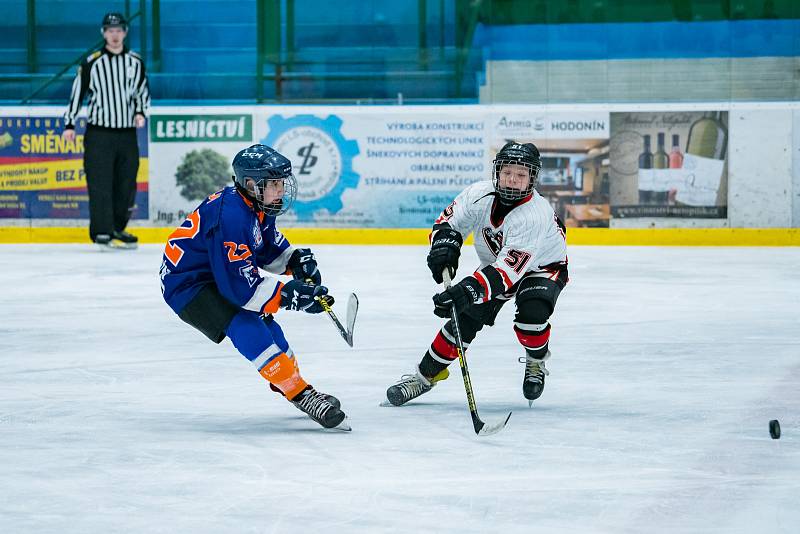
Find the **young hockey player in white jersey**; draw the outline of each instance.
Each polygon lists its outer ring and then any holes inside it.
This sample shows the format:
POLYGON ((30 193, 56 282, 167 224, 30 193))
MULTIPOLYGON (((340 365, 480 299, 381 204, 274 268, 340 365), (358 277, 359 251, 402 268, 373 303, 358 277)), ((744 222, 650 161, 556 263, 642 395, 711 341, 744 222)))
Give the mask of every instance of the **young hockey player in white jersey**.
MULTIPOLYGON (((449 319, 451 308, 455 306, 465 350, 485 324, 491 327, 501 307, 510 299, 515 299, 516 311, 513 328, 525 352, 523 395, 530 403, 542 394, 548 372, 544 363, 549 357, 548 344, 551 330, 549 320, 559 295, 568 280, 565 229, 548 202, 535 189, 541 165, 539 152, 535 144, 510 142, 503 146, 494 160, 492 181, 477 182, 461 192, 436 220, 430 238, 431 246, 427 261, 435 282, 442 283, 445 268, 453 278, 457 269, 463 239, 472 233, 480 265, 472 274, 433 297, 435 315, 449 319)), ((448 320, 438 333, 412 374, 404 376, 387 390, 387 400, 398 407, 430 390, 449 375, 448 366, 458 358, 452 320, 448 320)))

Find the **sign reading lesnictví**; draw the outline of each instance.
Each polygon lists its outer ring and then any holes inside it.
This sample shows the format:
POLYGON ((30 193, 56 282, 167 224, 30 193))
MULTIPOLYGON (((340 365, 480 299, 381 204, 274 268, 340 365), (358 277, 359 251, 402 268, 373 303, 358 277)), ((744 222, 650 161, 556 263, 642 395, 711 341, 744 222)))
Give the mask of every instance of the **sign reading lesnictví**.
POLYGON ((218 141, 250 141, 252 137, 252 116, 248 114, 240 114, 218 115, 155 115, 151 117, 150 126, 150 140, 155 143, 162 142, 195 142, 218 141))

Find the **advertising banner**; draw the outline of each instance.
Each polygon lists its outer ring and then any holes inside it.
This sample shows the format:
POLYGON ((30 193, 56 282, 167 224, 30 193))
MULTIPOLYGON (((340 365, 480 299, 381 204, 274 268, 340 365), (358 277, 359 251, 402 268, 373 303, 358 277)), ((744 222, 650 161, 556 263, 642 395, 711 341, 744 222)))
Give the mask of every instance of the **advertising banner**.
POLYGON ((556 213, 567 226, 583 226, 608 227, 611 215, 608 200, 608 174, 610 122, 609 113, 601 111, 571 112, 547 112, 533 109, 517 108, 494 112, 491 116, 491 143, 489 155, 492 159, 507 141, 514 140, 522 143, 533 142, 540 151, 542 163, 537 189, 539 193, 549 200, 556 213))
POLYGON ((280 218, 285 227, 378 228, 426 228, 460 191, 473 182, 491 179, 493 155, 509 140, 535 143, 540 151, 543 165, 537 188, 568 227, 609 227, 614 218, 655 217, 707 218, 727 216, 727 112, 612 112, 594 109, 572 111, 548 110, 531 106, 384 106, 378 107, 326 106, 242 106, 221 108, 158 108, 150 118, 151 196, 151 221, 158 226, 176 225, 208 195, 231 183, 230 161, 237 152, 255 142, 270 145, 291 160, 299 188, 294 208, 280 218))
MULTIPOLYGON (((0 115, 0 218, 65 219, 88 218, 88 199, 85 174, 83 167, 84 138, 86 119, 78 119, 76 126, 76 137, 71 143, 62 138, 63 118, 52 115, 42 116, 0 115)), ((137 131, 140 154, 140 164, 137 176, 136 206, 132 215, 132 219, 148 219, 148 155, 147 132, 142 128, 137 131)))
POLYGON ((313 115, 291 112, 267 113, 256 116, 257 140, 275 148, 292 160, 299 187, 294 209, 285 218, 283 224, 303 226, 415 228, 427 227, 462 189, 476 181, 488 179, 485 114, 478 106, 454 109, 410 110, 385 109, 366 113, 362 110, 317 112, 313 115))
POLYGON ((252 117, 249 108, 239 114, 226 107, 226 114, 205 113, 205 109, 187 108, 158 108, 152 113, 149 121, 152 165, 151 172, 151 189, 154 193, 150 219, 160 226, 173 226, 178 224, 207 196, 231 183, 232 170, 230 164, 234 153, 254 143, 252 117))
POLYGON ((610 200, 612 216, 620 218, 639 217, 727 218, 727 173, 728 111, 670 112, 629 112, 611 113, 610 200))
POLYGON ((459 191, 475 181, 488 179, 484 113, 479 106, 436 109, 313 107, 314 114, 298 113, 297 107, 267 107, 242 109, 226 108, 226 114, 205 113, 208 108, 160 108, 150 118, 152 207, 151 218, 155 224, 168 226, 178 223, 209 194, 231 183, 230 161, 237 152, 253 143, 262 143, 273 147, 291 160, 298 183, 298 194, 293 209, 280 218, 283 227, 426 228, 459 191))

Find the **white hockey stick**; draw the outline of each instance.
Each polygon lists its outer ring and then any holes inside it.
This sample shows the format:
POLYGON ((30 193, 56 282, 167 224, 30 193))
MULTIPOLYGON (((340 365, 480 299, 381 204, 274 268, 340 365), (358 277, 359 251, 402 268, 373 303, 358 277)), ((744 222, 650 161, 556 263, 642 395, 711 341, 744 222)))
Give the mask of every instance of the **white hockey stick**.
POLYGON ((346 323, 346 328, 339 320, 325 296, 317 298, 323 309, 332 321, 337 330, 349 346, 353 348, 353 335, 354 327, 357 315, 359 302, 357 297, 354 293, 350 293, 348 300, 346 323))

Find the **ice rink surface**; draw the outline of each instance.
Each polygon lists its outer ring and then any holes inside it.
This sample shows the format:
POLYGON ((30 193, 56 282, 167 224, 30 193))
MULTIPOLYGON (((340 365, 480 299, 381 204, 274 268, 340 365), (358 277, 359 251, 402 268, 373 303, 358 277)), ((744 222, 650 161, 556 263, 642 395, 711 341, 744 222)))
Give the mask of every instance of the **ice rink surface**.
MULTIPOLYGON (((797 533, 800 523, 800 248, 570 248, 570 283, 561 296, 553 320, 551 372, 544 395, 530 410, 521 393, 522 351, 511 328, 514 303, 505 306, 495 327, 484 329, 469 350, 468 357, 480 415, 490 423, 513 409, 507 429, 493 437, 474 436, 459 370, 425 396, 401 408, 378 407, 387 386, 414 367, 442 322, 431 313, 435 286, 425 266, 426 247, 314 246, 325 282, 342 301, 333 308, 343 315, 346 292, 355 291, 362 301, 352 350, 337 334, 326 317, 283 311, 276 315, 298 357, 304 378, 321 390, 338 395, 354 429, 351 433, 325 431, 276 394, 227 340, 218 347, 179 320, 161 300, 157 275, 162 247, 145 246, 134 252, 100 253, 89 246, 0 246, 0 532, 216 532, 354 532, 797 533), (767 432, 769 419, 781 420, 783 438, 774 441, 767 432)), ((458 278, 472 271, 477 261, 471 247, 466 247, 458 278)))

